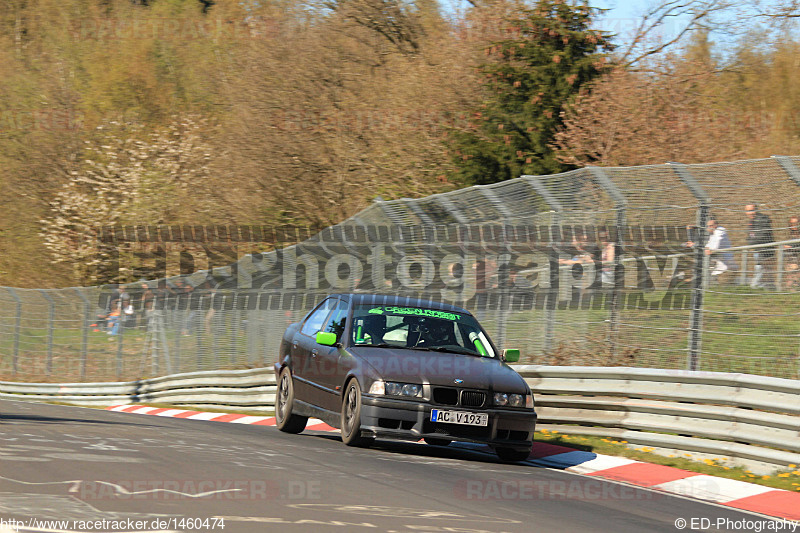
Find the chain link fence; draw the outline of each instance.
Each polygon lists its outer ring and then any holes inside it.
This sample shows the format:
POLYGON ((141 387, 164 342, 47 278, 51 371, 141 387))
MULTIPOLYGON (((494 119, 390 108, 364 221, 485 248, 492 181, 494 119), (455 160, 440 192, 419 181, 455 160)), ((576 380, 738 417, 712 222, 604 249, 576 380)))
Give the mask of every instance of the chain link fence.
MULTIPOLYGON (((110 286, 46 290, 0 288, 0 380, 53 382, 129 380, 187 371, 264 366, 275 360, 283 331, 331 292, 377 292, 459 303, 473 311, 501 348, 521 348, 524 363, 593 366, 621 366, 738 372, 796 379, 800 378, 800 236, 790 219, 800 213, 800 157, 773 157, 768 159, 697 165, 672 164, 617 168, 586 168, 551 176, 526 176, 498 184, 474 187, 424 198, 377 202, 339 225, 314 233, 295 228, 190 228, 193 250, 214 241, 233 248, 237 242, 277 242, 269 252, 244 254, 235 264, 191 273, 126 285, 129 297, 116 320, 104 318, 116 293, 110 286), (771 221, 772 236, 768 244, 753 244, 745 208, 751 204, 771 221), (724 273, 717 266, 724 254, 703 252, 711 234, 704 230, 711 219, 727 230, 724 273)), ((180 248, 188 229, 138 227, 130 233, 137 237, 115 241, 119 248, 144 242, 180 248)))

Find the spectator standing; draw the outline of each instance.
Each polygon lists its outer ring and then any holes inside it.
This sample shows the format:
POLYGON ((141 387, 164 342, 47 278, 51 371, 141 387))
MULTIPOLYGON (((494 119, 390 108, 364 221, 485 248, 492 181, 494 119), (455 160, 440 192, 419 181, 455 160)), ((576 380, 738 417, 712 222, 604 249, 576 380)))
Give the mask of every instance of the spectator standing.
MULTIPOLYGON (((745 213, 749 220, 747 228, 747 245, 754 245, 765 244, 774 242, 772 227, 772 222, 769 216, 758 211, 755 204, 747 204, 745 207, 745 213)), ((774 258, 774 250, 770 248, 759 248, 753 254, 755 262, 754 275, 750 283, 751 288, 761 288, 766 286, 771 282, 768 270, 774 258), (761 283, 763 279, 766 283, 761 283)))
POLYGON ((610 287, 615 285, 615 266, 614 262, 615 254, 615 244, 610 238, 606 231, 601 231, 599 234, 599 239, 601 243, 601 260, 602 264, 601 273, 601 282, 604 287, 610 287))
POLYGON ((707 229, 710 234, 705 251, 706 255, 715 255, 714 259, 715 263, 711 273, 712 279, 719 279, 720 275, 729 270, 737 270, 738 266, 735 261, 733 253, 723 251, 732 247, 731 242, 726 229, 718 224, 716 220, 712 218, 707 222, 707 229))
POLYGON ((136 325, 136 319, 135 310, 132 304, 132 298, 126 287, 120 287, 120 308, 122 312, 120 316, 123 321, 124 328, 134 328, 136 325))
POLYGON ((150 287, 148 283, 144 282, 141 286, 142 287, 141 302, 141 315, 139 325, 141 329, 146 329, 150 317, 155 306, 155 293, 150 287))
POLYGON ((192 331, 197 311, 194 307, 191 297, 191 293, 196 289, 182 278, 177 278, 174 283, 174 287, 171 292, 176 298, 176 308, 182 310, 188 310, 181 332, 182 336, 189 336, 192 331))

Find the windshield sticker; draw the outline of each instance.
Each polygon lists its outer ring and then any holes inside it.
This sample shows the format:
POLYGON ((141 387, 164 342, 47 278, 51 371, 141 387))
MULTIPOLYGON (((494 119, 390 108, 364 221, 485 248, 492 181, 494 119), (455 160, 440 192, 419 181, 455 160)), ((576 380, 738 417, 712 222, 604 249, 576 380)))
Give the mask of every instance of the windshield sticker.
POLYGON ((409 315, 422 316, 457 321, 461 319, 461 316, 457 314, 448 312, 429 309, 417 308, 409 308, 386 306, 385 308, 379 307, 372 308, 368 310, 368 313, 373 314, 383 314, 384 312, 396 315, 409 315))

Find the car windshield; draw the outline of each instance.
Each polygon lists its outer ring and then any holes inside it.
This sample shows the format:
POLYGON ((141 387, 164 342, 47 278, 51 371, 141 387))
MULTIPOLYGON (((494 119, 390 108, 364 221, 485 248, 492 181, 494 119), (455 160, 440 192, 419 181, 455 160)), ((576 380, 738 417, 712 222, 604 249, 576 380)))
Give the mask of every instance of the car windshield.
POLYGON ((485 333, 475 319, 470 314, 416 307, 402 307, 387 305, 378 305, 363 304, 354 306, 351 344, 387 347, 402 347, 411 349, 461 353, 495 358, 495 352, 485 333))

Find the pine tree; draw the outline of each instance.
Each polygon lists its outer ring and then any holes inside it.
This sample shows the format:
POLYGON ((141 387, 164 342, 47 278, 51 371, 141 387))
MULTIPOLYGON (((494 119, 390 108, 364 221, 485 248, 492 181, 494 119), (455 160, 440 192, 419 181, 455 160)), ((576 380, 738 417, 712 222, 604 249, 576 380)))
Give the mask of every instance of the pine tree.
POLYGON ((507 19, 506 38, 494 43, 486 49, 487 61, 479 68, 485 84, 485 97, 480 109, 475 111, 468 127, 451 133, 450 139, 455 162, 458 168, 456 179, 471 184, 486 184, 512 179, 523 174, 548 174, 563 171, 569 168, 556 159, 550 145, 557 127, 561 124, 561 110, 579 91, 581 87, 609 69, 606 54, 612 47, 607 36, 589 27, 595 10, 585 2, 576 5, 556 0, 539 0, 532 9, 523 10, 518 17, 507 19))

